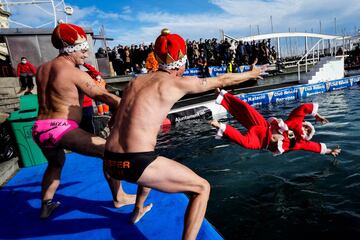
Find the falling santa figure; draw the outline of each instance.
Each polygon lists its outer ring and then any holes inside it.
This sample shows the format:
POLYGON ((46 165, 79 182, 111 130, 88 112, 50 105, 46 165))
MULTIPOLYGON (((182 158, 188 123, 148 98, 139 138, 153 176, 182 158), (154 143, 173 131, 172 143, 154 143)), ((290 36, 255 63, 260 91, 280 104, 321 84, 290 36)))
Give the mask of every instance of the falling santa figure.
POLYGON ((224 136, 244 147, 248 149, 267 149, 276 155, 295 150, 302 150, 314 152, 322 154, 329 154, 336 156, 340 153, 341 149, 337 148, 332 149, 328 148, 324 143, 310 141, 315 132, 314 126, 310 122, 304 121, 305 116, 310 114, 315 117, 316 121, 319 121, 323 124, 329 121, 318 113, 318 103, 312 103, 302 104, 291 112, 287 120, 278 119, 273 116, 267 120, 250 105, 238 98, 223 90, 222 90, 216 100, 216 104, 220 104, 228 110, 230 114, 234 116, 248 131, 243 133, 231 126, 214 120, 210 123, 213 127, 218 128, 217 137, 224 136))

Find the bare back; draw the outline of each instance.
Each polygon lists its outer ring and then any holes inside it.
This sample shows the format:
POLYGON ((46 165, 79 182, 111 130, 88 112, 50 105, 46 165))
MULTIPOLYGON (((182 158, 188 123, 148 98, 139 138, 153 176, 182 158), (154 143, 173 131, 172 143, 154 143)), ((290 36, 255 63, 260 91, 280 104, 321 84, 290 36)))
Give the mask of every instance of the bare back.
POLYGON ((76 84, 76 78, 80 78, 86 74, 79 69, 73 64, 67 60, 59 57, 42 65, 37 72, 37 84, 39 104, 40 107, 38 119, 45 119, 56 118, 71 119, 80 122, 82 114, 82 109, 81 104, 83 97, 76 84))

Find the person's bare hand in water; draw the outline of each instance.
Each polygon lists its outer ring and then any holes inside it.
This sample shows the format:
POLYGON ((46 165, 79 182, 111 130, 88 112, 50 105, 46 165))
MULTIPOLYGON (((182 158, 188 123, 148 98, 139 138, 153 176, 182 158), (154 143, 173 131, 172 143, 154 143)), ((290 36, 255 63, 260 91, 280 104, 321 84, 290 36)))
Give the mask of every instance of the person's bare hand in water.
POLYGON ((218 129, 219 127, 220 129, 220 123, 216 120, 212 120, 208 122, 210 123, 209 124, 214 127, 218 129))

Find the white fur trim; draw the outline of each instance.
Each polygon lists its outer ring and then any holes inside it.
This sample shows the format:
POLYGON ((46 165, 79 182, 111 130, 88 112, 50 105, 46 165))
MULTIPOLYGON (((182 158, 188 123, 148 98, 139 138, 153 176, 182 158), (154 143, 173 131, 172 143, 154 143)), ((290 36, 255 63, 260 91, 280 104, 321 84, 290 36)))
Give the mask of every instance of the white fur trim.
POLYGON ((283 145, 283 141, 282 140, 278 140, 277 144, 278 154, 283 154, 284 152, 284 150, 282 146, 283 145))
POLYGON ((223 137, 223 133, 225 132, 226 128, 226 124, 222 123, 220 123, 220 126, 215 137, 217 139, 219 139, 223 137))
POLYGON ((313 109, 311 115, 315 117, 315 116, 318 112, 319 104, 317 103, 313 103, 313 109))
POLYGON ((66 47, 59 49, 59 52, 62 53, 71 53, 76 51, 87 50, 89 49, 89 45, 87 41, 85 41, 83 42, 78 44, 66 46, 66 47))
POLYGON ((277 145, 277 149, 276 149, 277 151, 276 152, 272 152, 274 156, 280 155, 284 153, 285 151, 282 146, 283 145, 283 141, 282 140, 278 140, 277 145))
POLYGON ((289 129, 286 123, 281 119, 278 121, 279 131, 282 135, 283 132, 290 130, 289 129))
POLYGON ((310 140, 311 140, 315 133, 315 129, 313 125, 309 122, 308 121, 304 121, 303 124, 306 125, 311 128, 311 133, 309 135, 305 134, 305 139, 309 141, 310 140))
POLYGON ((225 90, 221 90, 218 96, 215 101, 215 103, 221 105, 221 103, 223 99, 223 96, 228 92, 225 90))
POLYGON ((279 127, 278 132, 282 134, 284 132, 289 130, 288 126, 281 118, 279 119, 275 117, 271 117, 267 119, 267 121, 271 126, 271 123, 275 121, 276 122, 278 127, 279 127))
POLYGON ((277 121, 277 118, 275 117, 271 117, 267 119, 267 121, 269 124, 273 121, 277 121))
POLYGON ((320 143, 321 147, 320 155, 321 154, 326 154, 327 148, 326 144, 322 143, 320 143))
POLYGON ((159 64, 159 68, 161 69, 165 69, 170 70, 178 69, 186 64, 187 60, 187 56, 186 55, 184 56, 180 59, 171 63, 167 64, 163 63, 159 64))

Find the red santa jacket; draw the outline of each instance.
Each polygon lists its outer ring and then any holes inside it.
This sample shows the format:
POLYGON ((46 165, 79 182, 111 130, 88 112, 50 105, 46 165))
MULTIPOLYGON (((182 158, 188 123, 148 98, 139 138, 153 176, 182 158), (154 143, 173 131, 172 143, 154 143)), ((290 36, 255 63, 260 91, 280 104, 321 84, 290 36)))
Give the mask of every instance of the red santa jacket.
POLYGON ((307 103, 309 104, 304 104, 293 110, 286 121, 272 117, 268 119, 269 126, 255 126, 249 129, 249 131, 245 134, 240 133, 238 130, 228 125, 221 123, 217 136, 218 137, 226 136, 231 140, 248 149, 267 149, 277 155, 293 150, 302 150, 325 154, 327 149, 325 144, 311 141, 304 139, 303 136, 302 124, 305 116, 309 114, 316 116, 318 109, 318 103, 307 103), (283 139, 276 142, 271 142, 272 133, 277 133, 282 135, 283 139), (293 134, 296 138, 291 138, 293 134))
POLYGON ((36 75, 36 69, 28 60, 27 63, 23 64, 24 63, 19 63, 17 66, 17 75, 18 77, 22 74, 26 73, 30 75, 36 75))
POLYGON ((284 139, 277 142, 276 143, 270 142, 268 149, 276 154, 281 154, 288 151, 295 150, 301 150, 310 151, 322 154, 326 153, 327 148, 325 144, 312 141, 305 139, 303 133, 303 128, 302 128, 305 116, 310 114, 315 117, 318 111, 318 103, 306 103, 308 104, 303 104, 291 112, 287 120, 285 121, 273 117, 268 119, 268 120, 272 133, 278 133, 283 135, 284 139), (293 144, 291 144, 291 138, 294 137, 293 144))

